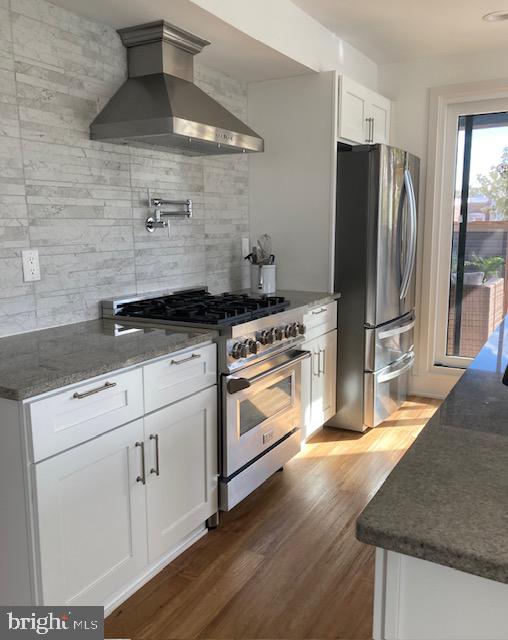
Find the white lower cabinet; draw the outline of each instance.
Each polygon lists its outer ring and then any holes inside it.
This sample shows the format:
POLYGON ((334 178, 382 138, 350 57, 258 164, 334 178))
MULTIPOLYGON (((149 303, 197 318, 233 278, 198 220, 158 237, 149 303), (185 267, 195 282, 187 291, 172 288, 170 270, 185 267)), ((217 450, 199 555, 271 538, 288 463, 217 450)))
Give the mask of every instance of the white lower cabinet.
POLYGON ((217 402, 217 387, 214 385, 191 396, 31 466, 35 494, 34 517, 38 550, 35 555, 39 563, 39 604, 108 605, 119 595, 126 592, 156 566, 161 567, 166 559, 172 557, 218 509, 217 402))
POLYGON ((147 507, 149 563, 154 561, 172 548, 189 533, 217 511, 218 496, 217 441, 217 391, 215 386, 145 417, 145 439, 147 450, 147 507))
POLYGON ((136 578, 147 563, 146 506, 145 486, 135 479, 142 473, 141 448, 135 444, 143 441, 143 420, 137 420, 86 443, 34 465, 36 504, 36 517, 38 529, 41 587, 41 602, 47 605, 75 604, 84 605, 96 605, 103 602, 122 585, 136 578))
POLYGON ((302 348, 311 352, 311 357, 307 362, 302 374, 302 396, 304 419, 304 438, 308 438, 336 413, 336 385, 337 331, 334 330, 315 338, 305 343, 302 348))
POLYGON ((507 604, 508 600, 508 584, 477 576, 435 563, 376 547, 376 561, 373 620, 373 640, 508 640, 507 604))

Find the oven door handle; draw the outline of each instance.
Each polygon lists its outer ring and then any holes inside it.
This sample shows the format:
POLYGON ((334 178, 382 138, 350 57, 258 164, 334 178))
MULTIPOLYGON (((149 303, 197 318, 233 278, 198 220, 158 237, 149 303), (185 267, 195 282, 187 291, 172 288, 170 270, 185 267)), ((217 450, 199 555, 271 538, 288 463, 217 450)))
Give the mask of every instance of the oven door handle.
POLYGON ((288 361, 273 367, 268 370, 254 376, 250 378, 232 377, 229 378, 227 384, 227 389, 230 395, 248 388, 256 382, 268 376, 292 366, 310 357, 311 353, 309 351, 299 350, 298 355, 288 361))

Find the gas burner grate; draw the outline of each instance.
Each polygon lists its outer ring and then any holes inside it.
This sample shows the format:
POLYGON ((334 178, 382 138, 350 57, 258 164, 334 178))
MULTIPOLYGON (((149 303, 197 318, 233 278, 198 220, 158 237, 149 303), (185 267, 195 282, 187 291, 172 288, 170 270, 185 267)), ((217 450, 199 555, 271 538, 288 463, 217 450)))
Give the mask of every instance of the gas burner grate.
POLYGON ((222 326, 229 326, 247 322, 288 309, 290 302, 283 297, 266 295, 255 297, 244 294, 225 293, 217 295, 213 295, 203 289, 196 289, 170 295, 127 303, 122 306, 116 315, 137 318, 157 319, 204 324, 210 324, 222 326))

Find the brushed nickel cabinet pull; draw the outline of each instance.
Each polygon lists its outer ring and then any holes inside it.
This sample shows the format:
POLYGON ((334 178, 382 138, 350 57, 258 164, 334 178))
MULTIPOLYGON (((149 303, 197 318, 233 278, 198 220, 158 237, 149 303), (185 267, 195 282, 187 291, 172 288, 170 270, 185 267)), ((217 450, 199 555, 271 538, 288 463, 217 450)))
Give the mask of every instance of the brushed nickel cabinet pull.
POLYGON ((318 315, 327 311, 327 309, 328 308, 324 307, 317 311, 312 311, 313 316, 314 315, 318 315))
POLYGON ((157 434, 150 434, 149 439, 155 441, 155 446, 156 464, 155 468, 151 468, 150 470, 150 474, 151 474, 155 473, 158 477, 160 475, 159 458, 159 435, 157 434))
POLYGON ((319 373, 321 374, 325 374, 325 349, 321 347, 319 351, 319 373))
POLYGON ((173 365, 179 365, 188 362, 192 360, 201 358, 201 354, 192 354, 191 356, 180 360, 176 360, 172 359, 170 364, 173 365))
POLYGON ((138 441, 135 444, 136 447, 140 447, 141 449, 141 475, 137 476, 136 481, 136 482, 140 482, 144 485, 146 484, 146 480, 145 459, 145 451, 144 442, 138 441))
POLYGON ((86 392, 82 393, 75 392, 73 395, 73 399, 82 399, 96 394, 100 392, 117 386, 117 383, 106 382, 103 386, 96 388, 86 392))
POLYGON ((320 375, 320 353, 316 351, 313 355, 313 373, 316 377, 320 375))

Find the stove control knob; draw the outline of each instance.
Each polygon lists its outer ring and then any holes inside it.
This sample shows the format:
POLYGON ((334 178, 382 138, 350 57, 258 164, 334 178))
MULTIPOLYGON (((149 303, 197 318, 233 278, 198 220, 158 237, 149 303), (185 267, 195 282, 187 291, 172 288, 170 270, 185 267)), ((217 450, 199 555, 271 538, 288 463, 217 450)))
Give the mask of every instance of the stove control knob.
POLYGON ((256 340, 252 339, 250 340, 249 341, 249 350, 251 354, 257 354, 258 350, 258 344, 256 340))
POLYGON ((274 340, 274 335, 273 330, 269 329, 261 332, 260 342, 265 345, 270 344, 272 344, 274 340))
POLYGON ((304 324, 302 323, 298 323, 298 330, 299 334, 304 335, 305 333, 306 328, 304 324))
POLYGON ((270 343, 271 343, 275 342, 278 338, 277 337, 277 333, 275 328, 271 328, 269 331, 269 334, 271 338, 270 343))
POLYGON ((275 330, 275 339, 278 340, 282 340, 284 337, 284 331, 282 327, 277 327, 275 330))
POLYGON ((249 341, 244 341, 240 346, 239 353, 240 351, 240 356, 243 358, 248 357, 250 353, 249 345, 249 341))
POLYGON ((232 348, 231 351, 231 356, 235 359, 239 359, 241 356, 240 349, 241 351, 241 344, 239 343, 235 343, 232 348))
POLYGON ((292 323, 290 327, 290 336, 293 337, 297 337, 298 333, 298 327, 297 323, 292 323))
POLYGON ((290 326, 289 324, 284 327, 284 334, 286 338, 292 337, 291 336, 291 324, 290 326))

